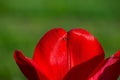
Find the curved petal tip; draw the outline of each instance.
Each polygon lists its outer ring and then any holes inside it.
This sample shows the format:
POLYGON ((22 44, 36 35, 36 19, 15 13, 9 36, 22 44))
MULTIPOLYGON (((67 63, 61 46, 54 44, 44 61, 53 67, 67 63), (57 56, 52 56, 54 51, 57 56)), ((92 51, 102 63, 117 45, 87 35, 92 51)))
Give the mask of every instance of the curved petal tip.
POLYGON ((23 63, 25 59, 25 56, 23 55, 21 51, 17 50, 15 50, 14 54, 14 58, 17 63, 23 63))
POLYGON ((37 70, 36 65, 33 61, 23 55, 21 51, 15 50, 14 54, 14 58, 16 62, 20 69, 26 77, 30 80, 40 80, 39 77, 38 71, 40 70, 37 70))
POLYGON ((120 58, 120 50, 117 51, 119 52, 115 52, 117 53, 112 56, 115 58, 120 58))

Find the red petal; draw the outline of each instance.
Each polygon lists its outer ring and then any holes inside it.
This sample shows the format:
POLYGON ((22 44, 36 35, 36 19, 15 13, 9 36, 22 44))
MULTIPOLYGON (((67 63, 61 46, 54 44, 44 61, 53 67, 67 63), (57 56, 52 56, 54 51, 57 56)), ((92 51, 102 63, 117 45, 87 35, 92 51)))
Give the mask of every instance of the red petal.
POLYGON ((102 55, 100 56, 95 57, 88 61, 80 64, 72 68, 67 74, 64 78, 64 80, 88 80, 88 78, 89 76, 96 67, 98 64, 99 63, 100 63, 102 55))
POLYGON ((118 76, 119 78, 120 72, 120 52, 119 50, 116 54, 102 62, 94 72, 89 79, 90 80, 117 80, 118 76))
POLYGON ((83 29, 74 29, 70 31, 69 31, 67 35, 68 39, 67 46, 68 44, 68 52, 70 56, 69 58, 70 58, 71 65, 70 65, 72 69, 71 69, 65 77, 64 80, 87 80, 88 77, 91 73, 102 60, 104 60, 104 52, 101 46, 97 40, 96 41, 95 37, 90 34, 90 33, 83 29))
POLYGON ((68 38, 68 43, 67 41, 68 45, 68 52, 70 55, 71 63, 71 67, 75 66, 75 65, 83 63, 90 60, 95 57, 99 56, 101 57, 100 61, 104 59, 104 52, 100 44, 96 39, 95 37, 90 34, 90 33, 83 29, 72 29, 72 30, 68 32, 67 36, 68 38))
POLYGON ((26 57, 24 57, 24 56, 21 52, 16 50, 14 54, 14 58, 16 61, 16 62, 20 69, 26 77, 30 80, 42 80, 40 79, 44 80, 47 80, 45 76, 41 73, 40 74, 39 70, 34 62, 26 57))
POLYGON ((68 63, 66 43, 66 33, 67 35, 66 31, 60 28, 55 28, 57 29, 53 29, 47 32, 40 41, 35 49, 33 60, 39 65, 41 72, 42 72, 46 75, 49 80, 62 80, 63 76, 67 73, 68 69, 68 63))

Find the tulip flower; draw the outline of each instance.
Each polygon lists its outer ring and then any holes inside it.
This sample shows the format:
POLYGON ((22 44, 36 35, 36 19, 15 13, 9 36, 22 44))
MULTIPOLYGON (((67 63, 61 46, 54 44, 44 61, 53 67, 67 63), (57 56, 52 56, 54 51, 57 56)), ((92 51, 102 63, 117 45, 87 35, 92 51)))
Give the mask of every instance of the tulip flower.
POLYGON ((87 31, 83 29, 73 29, 67 32, 64 29, 60 28, 54 28, 46 33, 41 39, 38 43, 35 49, 32 60, 29 58, 24 56, 22 52, 17 50, 14 53, 14 58, 17 64, 22 72, 27 78, 29 80, 117 80, 120 74, 120 51, 117 52, 109 58, 105 59, 104 54, 105 56, 104 51, 102 47, 96 38, 87 31))

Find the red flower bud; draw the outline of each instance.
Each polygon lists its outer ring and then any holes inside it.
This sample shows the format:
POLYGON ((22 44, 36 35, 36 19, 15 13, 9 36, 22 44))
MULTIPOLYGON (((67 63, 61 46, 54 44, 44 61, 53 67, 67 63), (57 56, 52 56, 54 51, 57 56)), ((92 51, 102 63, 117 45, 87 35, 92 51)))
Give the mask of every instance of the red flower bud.
POLYGON ((119 78, 120 70, 120 51, 111 57, 107 59, 104 59, 104 53, 103 49, 97 39, 87 31, 83 29, 73 29, 67 32, 61 28, 56 28, 47 32, 38 43, 36 47, 34 52, 33 59, 30 59, 26 57, 22 54, 22 52, 16 50, 14 54, 14 58, 20 69, 23 73, 28 79, 29 80, 117 80, 118 76, 119 78))

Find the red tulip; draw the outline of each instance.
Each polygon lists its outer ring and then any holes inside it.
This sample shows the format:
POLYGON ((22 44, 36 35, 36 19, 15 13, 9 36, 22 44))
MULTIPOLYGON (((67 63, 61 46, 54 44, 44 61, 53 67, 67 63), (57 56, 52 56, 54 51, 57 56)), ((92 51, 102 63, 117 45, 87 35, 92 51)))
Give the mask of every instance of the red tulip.
POLYGON ((104 57, 104 53, 103 49, 100 44, 95 37, 85 30, 83 29, 73 29, 67 32, 64 30, 60 28, 56 28, 47 32, 39 42, 36 47, 34 53, 33 57, 32 59, 28 59, 30 58, 24 56, 21 51, 16 50, 14 54, 14 57, 16 62, 20 69, 23 73, 28 79, 29 80, 117 80, 120 74, 120 51, 117 52, 117 53, 106 59, 104 57))

